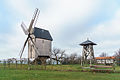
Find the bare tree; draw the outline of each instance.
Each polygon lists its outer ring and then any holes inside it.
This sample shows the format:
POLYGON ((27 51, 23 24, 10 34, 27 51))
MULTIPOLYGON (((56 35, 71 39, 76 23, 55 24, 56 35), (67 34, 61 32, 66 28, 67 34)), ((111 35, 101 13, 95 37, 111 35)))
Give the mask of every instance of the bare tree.
POLYGON ((16 60, 16 58, 11 58, 12 65, 16 60))
POLYGON ((25 58, 23 60, 24 64, 27 64, 28 60, 29 59, 25 58))
POLYGON ((70 62, 72 65, 75 61, 77 57, 77 53, 72 53, 70 56, 70 62))
POLYGON ((119 48, 116 52, 115 50, 115 54, 112 56, 115 56, 115 60, 118 66, 119 64, 120 66, 120 50, 119 48))
POLYGON ((65 50, 62 50, 58 48, 53 48, 53 50, 52 59, 56 60, 58 65, 59 61, 61 64, 63 60, 65 55, 65 50))
MULTIPOLYGON (((107 53, 104 52, 98 56, 102 57, 107 57, 108 56, 107 53)), ((104 58, 105 62, 104 64, 106 64, 106 58, 105 60, 104 58)))
POLYGON ((118 49, 113 56, 117 57, 120 56, 120 49, 118 49))
POLYGON ((77 56, 77 58, 75 62, 77 64, 81 64, 81 59, 82 57, 81 56, 77 56))
POLYGON ((69 58, 70 57, 66 54, 65 53, 64 58, 62 62, 62 64, 69 64, 70 63, 69 58))
POLYGON ((104 52, 100 54, 99 57, 107 57, 108 56, 107 53, 104 52))
POLYGON ((59 60, 62 65, 63 60, 64 61, 66 54, 65 55, 65 50, 61 50, 60 53, 59 60))

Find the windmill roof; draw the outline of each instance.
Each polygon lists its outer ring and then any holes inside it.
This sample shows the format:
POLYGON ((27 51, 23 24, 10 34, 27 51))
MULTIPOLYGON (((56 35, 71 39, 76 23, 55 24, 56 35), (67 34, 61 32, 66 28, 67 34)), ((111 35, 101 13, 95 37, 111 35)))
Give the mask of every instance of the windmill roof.
POLYGON ((35 36, 35 38, 39 38, 49 40, 53 41, 51 40, 53 40, 48 30, 43 29, 35 27, 34 28, 34 32, 33 33, 35 36))
POLYGON ((83 45, 81 46, 86 45, 97 45, 97 44, 89 40, 87 40, 83 42, 79 45, 83 45))

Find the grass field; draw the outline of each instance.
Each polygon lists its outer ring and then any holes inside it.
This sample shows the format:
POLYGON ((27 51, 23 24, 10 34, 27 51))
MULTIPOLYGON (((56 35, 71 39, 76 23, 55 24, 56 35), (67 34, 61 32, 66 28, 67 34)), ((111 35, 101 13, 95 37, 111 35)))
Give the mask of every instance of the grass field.
MULTIPOLYGON (((30 69, 35 69, 33 70, 27 70, 28 66, 26 65, 22 65, 22 68, 19 64, 16 69, 15 66, 16 65, 10 65, 8 68, 7 64, 5 68, 1 67, 3 66, 1 64, 0 71, 0 80, 120 80, 120 73, 99 73, 85 72, 81 72, 82 69, 80 65, 48 65, 46 66, 46 70, 42 70, 41 71, 42 67, 41 65, 33 65, 29 66, 32 68, 30 69)), ((120 71, 120 67, 118 66, 116 66, 116 70, 119 71, 120 71)), ((42 68, 45 69, 45 67, 42 68)), ((88 69, 87 71, 89 71, 88 69)))
POLYGON ((37 70, 9 70, 5 69, 7 70, 0 70, 0 80, 120 80, 120 73, 94 73, 94 74, 90 72, 69 72, 53 71, 37 70))

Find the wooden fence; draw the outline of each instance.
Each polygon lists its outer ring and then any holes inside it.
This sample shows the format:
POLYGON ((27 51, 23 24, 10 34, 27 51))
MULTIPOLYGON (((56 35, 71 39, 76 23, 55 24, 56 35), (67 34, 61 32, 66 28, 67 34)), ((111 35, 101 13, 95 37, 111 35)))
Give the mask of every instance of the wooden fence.
POLYGON ((8 59, 6 60, 0 60, 0 69, 5 69, 16 70, 20 70, 18 69, 23 70, 46 70, 61 71, 80 71, 82 69, 80 65, 81 64, 75 65, 64 65, 58 64, 60 65, 53 64, 49 64, 49 63, 45 65, 33 64, 29 64, 32 62, 27 60, 28 59, 24 60, 12 60, 8 59))
POLYGON ((14 60, 8 59, 6 60, 0 60, 0 69, 22 69, 26 70, 35 69, 46 69, 46 65, 30 64, 30 61, 26 60, 14 60))

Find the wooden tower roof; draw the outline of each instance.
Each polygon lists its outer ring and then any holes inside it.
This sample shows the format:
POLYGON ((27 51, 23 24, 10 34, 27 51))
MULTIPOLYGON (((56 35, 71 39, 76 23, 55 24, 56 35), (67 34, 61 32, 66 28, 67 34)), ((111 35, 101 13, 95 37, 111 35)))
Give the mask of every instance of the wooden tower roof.
POLYGON ((89 40, 87 40, 85 41, 78 45, 84 46, 85 45, 97 45, 97 44, 89 40))

